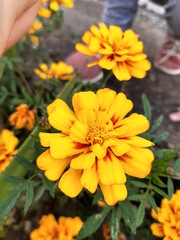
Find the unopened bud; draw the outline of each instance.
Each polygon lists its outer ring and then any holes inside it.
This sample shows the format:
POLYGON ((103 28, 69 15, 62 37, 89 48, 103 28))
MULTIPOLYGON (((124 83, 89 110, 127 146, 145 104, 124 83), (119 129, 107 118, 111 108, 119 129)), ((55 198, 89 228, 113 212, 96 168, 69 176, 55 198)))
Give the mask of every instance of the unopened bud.
POLYGON ((39 126, 43 129, 48 130, 52 127, 51 126, 49 122, 47 117, 44 116, 40 118, 39 121, 39 126))

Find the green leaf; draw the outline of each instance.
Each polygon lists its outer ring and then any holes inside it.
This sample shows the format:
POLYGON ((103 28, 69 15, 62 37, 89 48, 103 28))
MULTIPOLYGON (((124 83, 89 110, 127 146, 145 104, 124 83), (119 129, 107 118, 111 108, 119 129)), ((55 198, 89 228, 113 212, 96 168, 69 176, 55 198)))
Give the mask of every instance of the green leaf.
POLYGON ((135 221, 136 227, 139 227, 142 223, 144 218, 145 212, 145 199, 144 202, 143 200, 138 208, 136 215, 136 220, 135 221))
POLYGON ((103 222, 108 213, 110 212, 111 208, 112 207, 107 206, 105 207, 104 207, 101 213, 98 213, 91 216, 86 220, 79 233, 76 239, 80 240, 92 235, 93 233, 97 231, 100 226, 103 222))
POLYGON ((177 159, 176 160, 174 166, 174 173, 176 173, 180 171, 180 158, 179 158, 177 159))
POLYGON ((9 213, 15 205, 20 196, 22 191, 24 188, 24 184, 20 185, 19 185, 13 193, 0 204, 0 221, 4 219, 9 213))
POLYGON ((26 200, 24 208, 24 214, 26 214, 33 201, 34 193, 33 184, 31 181, 27 183, 26 199, 26 200))
POLYGON ((112 212, 110 222, 110 228, 111 236, 111 240, 118 240, 119 230, 120 230, 119 227, 120 215, 117 215, 118 211, 116 211, 115 206, 112 210, 112 212))
POLYGON ((34 164, 24 157, 19 155, 14 155, 14 159, 21 165, 26 169, 29 170, 33 171, 37 171, 38 169, 35 164, 34 164))
POLYGON ((131 201, 142 201, 142 198, 145 196, 142 194, 131 194, 133 195, 128 195, 128 198, 127 199, 131 201))
POLYGON ((133 205, 131 203, 127 198, 126 200, 122 202, 118 202, 119 207, 118 208, 120 209, 121 217, 124 221, 126 225, 130 228, 133 233, 136 234, 135 217, 133 205))
POLYGON ((151 133, 152 133, 159 128, 160 124, 161 125, 163 121, 163 115, 160 115, 153 125, 152 126, 149 131, 151 133))
POLYGON ((168 198, 167 194, 159 188, 153 185, 152 184, 152 189, 160 195, 164 197, 164 198, 168 198))
POLYGON ((101 190, 100 188, 95 194, 92 204, 93 205, 94 205, 100 200, 104 200, 101 190))
POLYGON ((148 193, 147 197, 150 204, 156 213, 158 214, 157 206, 155 201, 153 197, 148 193))
POLYGON ((54 198, 55 195, 54 182, 53 182, 49 180, 45 177, 44 173, 42 173, 42 181, 44 185, 45 188, 49 191, 51 196, 54 198))
POLYGON ((169 177, 168 178, 167 184, 168 190, 168 199, 169 201, 172 197, 174 191, 174 187, 172 179, 169 177))
POLYGON ((6 181, 16 184, 18 184, 26 182, 27 181, 23 178, 18 177, 5 174, 6 173, 2 173, 3 178, 7 179, 6 180, 6 181))
POLYGON ((157 143, 162 141, 166 139, 169 134, 167 131, 164 131, 163 133, 157 136, 153 139, 153 143, 157 143))
POLYGON ((144 112, 146 117, 148 120, 149 122, 151 119, 151 107, 149 101, 144 93, 142 96, 142 100, 144 112))
POLYGON ((156 185, 162 188, 166 188, 168 186, 159 178, 158 173, 159 172, 156 172, 152 173, 152 182, 156 185))
POLYGON ((144 183, 140 181, 131 180, 130 183, 131 184, 137 187, 142 188, 147 188, 148 187, 147 184, 144 183))
POLYGON ((0 81, 1 79, 6 65, 6 61, 4 59, 0 59, 0 81))
POLYGON ((35 199, 34 200, 35 202, 39 201, 43 194, 45 190, 45 189, 44 185, 41 185, 38 189, 35 195, 35 199))

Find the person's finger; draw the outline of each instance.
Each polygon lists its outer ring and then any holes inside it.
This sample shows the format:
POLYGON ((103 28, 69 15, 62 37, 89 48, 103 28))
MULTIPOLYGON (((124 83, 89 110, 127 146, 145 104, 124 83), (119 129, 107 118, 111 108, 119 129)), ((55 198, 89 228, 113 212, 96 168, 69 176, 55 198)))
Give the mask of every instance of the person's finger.
POLYGON ((5 51, 11 47, 19 41, 28 31, 32 25, 35 18, 38 10, 40 6, 41 1, 39 1, 30 8, 31 9, 26 10, 20 18, 18 18, 14 24, 8 39, 7 43, 5 47, 5 51))

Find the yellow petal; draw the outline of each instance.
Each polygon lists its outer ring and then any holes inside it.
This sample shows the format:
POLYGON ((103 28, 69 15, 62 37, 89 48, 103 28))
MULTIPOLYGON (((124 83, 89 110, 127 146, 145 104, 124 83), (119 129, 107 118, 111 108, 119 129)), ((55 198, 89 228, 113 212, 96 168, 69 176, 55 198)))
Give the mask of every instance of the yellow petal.
POLYGON ((146 117, 140 114, 134 113, 129 116, 130 117, 125 118, 117 123, 121 124, 119 125, 126 125, 128 127, 128 131, 126 132, 124 136, 128 137, 129 136, 134 136, 144 132, 148 130, 149 128, 149 122, 146 117))
POLYGON ((112 56, 107 56, 105 55, 100 58, 98 63, 100 67, 105 69, 110 70, 116 67, 116 62, 112 56))
POLYGON ((69 170, 64 173, 60 180, 59 185, 58 185, 61 191, 65 194, 70 197, 76 197, 81 191, 83 187, 80 181, 81 175, 82 175, 82 171, 80 170, 75 170, 70 168, 69 170))
POLYGON ((109 109, 115 99, 116 95, 117 95, 116 92, 107 88, 102 89, 98 90, 96 94, 98 102, 99 111, 109 111, 109 109))
POLYGON ((97 158, 102 159, 106 156, 107 151, 106 147, 102 146, 101 145, 97 143, 97 144, 92 145, 90 148, 91 151, 93 151, 97 158))
POLYGON ((101 48, 101 42, 96 38, 92 37, 90 41, 89 46, 90 51, 91 51, 97 54, 99 53, 99 49, 101 48))
POLYGON ((137 42, 131 46, 129 53, 129 54, 134 55, 132 54, 142 53, 143 49, 143 42, 139 41, 140 42, 137 42))
POLYGON ((162 237, 166 234, 164 234, 163 225, 162 223, 153 223, 151 226, 151 230, 153 235, 158 237, 162 237))
POLYGON ((154 143, 151 142, 145 139, 138 136, 132 136, 134 137, 130 137, 123 139, 123 142, 129 144, 133 146, 140 147, 150 147, 154 146, 154 143))
POLYGON ((100 187, 102 191, 104 198, 107 204, 111 206, 115 205, 118 201, 122 201, 126 199, 127 195, 127 190, 125 185, 124 184, 122 185, 109 185, 111 186, 105 185, 100 182, 100 187))
POLYGON ((78 117, 79 121, 85 125, 89 125, 89 124, 94 122, 96 119, 96 115, 94 110, 83 109, 78 112, 78 117))
POLYGON ((140 178, 144 178, 150 173, 151 169, 151 164, 154 159, 154 157, 153 153, 149 149, 137 148, 136 149, 132 149, 123 156, 122 155, 122 159, 121 163, 126 174, 128 174, 128 175, 140 178))
POLYGON ((116 156, 120 156, 124 154, 130 150, 131 148, 124 140, 116 139, 116 144, 115 146, 111 146, 111 149, 116 156))
POLYGON ((129 70, 129 65, 127 68, 127 64, 124 62, 120 62, 118 63, 117 63, 115 67, 114 66, 112 70, 113 72, 113 73, 119 81, 121 81, 130 80, 131 76, 131 72, 129 70))
POLYGON ((120 184, 124 184, 126 181, 126 176, 125 176, 123 168, 120 161, 111 153, 109 152, 104 159, 99 159, 98 162, 98 170, 99 178, 102 183, 106 185, 120 184))
POLYGON ((110 25, 109 28, 109 42, 112 44, 118 40, 116 39, 120 40, 122 39, 123 33, 120 27, 114 25, 110 25))
POLYGON ((88 48, 88 47, 83 44, 79 43, 78 42, 75 46, 76 50, 87 55, 91 56, 95 56, 98 54, 93 52, 88 48))
POLYGON ((147 60, 146 59, 138 62, 128 62, 127 66, 128 68, 128 70, 132 76, 133 76, 140 79, 144 78, 146 74, 146 70, 147 72, 151 67, 151 63, 147 60))
POLYGON ((95 163, 94 166, 88 169, 86 169, 84 170, 82 175, 81 178, 81 183, 85 189, 86 188, 89 192, 94 193, 96 191, 98 184, 99 180, 96 168, 96 167, 95 163))
POLYGON ((57 158, 64 158, 73 156, 80 153, 84 152, 85 148, 86 147, 82 144, 74 142, 70 137, 66 136, 59 136, 55 139, 50 140, 50 152, 52 156, 52 157, 57 158))
POLYGON ((50 9, 56 12, 59 10, 59 6, 58 2, 53 1, 53 2, 50 3, 50 9))
POLYGON ((89 44, 91 39, 93 36, 93 34, 89 31, 85 31, 85 32, 82 37, 83 42, 86 42, 84 43, 89 44))
POLYGON ((103 39, 108 40, 109 32, 108 28, 107 27, 104 23, 99 23, 99 31, 101 35, 103 38, 103 39))
POLYGON ((118 126, 117 122, 124 118, 129 111, 131 111, 132 107, 133 107, 133 103, 128 99, 126 97, 124 93, 119 93, 116 97, 110 108, 109 112, 109 116, 113 123, 116 128, 118 126))
POLYGON ((79 111, 83 109, 92 110, 97 110, 98 105, 97 104, 97 98, 95 93, 91 91, 86 91, 88 92, 83 92, 75 93, 72 99, 73 106, 76 116, 78 116, 79 111))
POLYGON ((50 140, 58 138, 61 136, 62 137, 65 135, 61 133, 46 133, 40 132, 39 134, 40 142, 43 147, 49 147, 50 145, 50 140))
POLYGON ((91 32, 98 38, 102 37, 101 36, 98 28, 94 25, 93 24, 90 28, 91 32))
POLYGON ((87 142, 86 137, 87 136, 88 130, 87 126, 86 126, 80 122, 78 121, 76 121, 73 125, 70 130, 70 134, 69 135, 70 137, 73 141, 85 144, 88 144, 88 140, 87 142))
POLYGON ((94 165, 95 161, 95 154, 92 152, 87 152, 89 153, 82 154, 75 158, 73 158, 73 160, 71 162, 70 167, 74 169, 86 169, 90 168, 94 165))

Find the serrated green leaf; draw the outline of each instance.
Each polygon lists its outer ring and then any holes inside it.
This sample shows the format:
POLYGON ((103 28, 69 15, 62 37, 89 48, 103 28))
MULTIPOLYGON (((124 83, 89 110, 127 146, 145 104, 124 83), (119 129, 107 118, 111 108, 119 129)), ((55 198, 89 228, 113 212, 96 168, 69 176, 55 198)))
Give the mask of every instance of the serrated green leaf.
POLYGON ((14 155, 14 159, 21 165, 26 169, 29 170, 34 171, 38 171, 38 169, 35 164, 34 164, 28 160, 24 157, 17 154, 18 155, 14 155))
POLYGON ((172 179, 169 177, 168 178, 167 184, 168 190, 168 199, 169 201, 172 197, 174 191, 174 187, 172 179))
POLYGON ((155 144, 160 142, 166 139, 169 134, 167 131, 164 131, 163 133, 157 136, 153 139, 153 143, 155 143, 155 144))
POLYGON ((153 197, 148 193, 147 197, 150 204, 156 213, 158 214, 157 206, 155 201, 153 197))
POLYGON ((139 207, 138 208, 136 215, 136 220, 135 221, 136 227, 139 227, 142 223, 144 218, 145 212, 145 201, 142 201, 139 207))
POLYGON ((142 188, 147 188, 148 187, 147 184, 144 183, 140 181, 132 180, 130 181, 129 182, 129 183, 137 187, 142 188))
POLYGON ((24 184, 20 185, 19 185, 13 193, 0 204, 0 221, 4 219, 9 213, 15 205, 20 196, 22 191, 24 188, 24 184))
POLYGON ((152 189, 157 193, 165 198, 168 198, 167 194, 159 188, 153 185, 152 184, 152 189))
POLYGON ((45 188, 49 191, 50 195, 54 198, 55 195, 54 182, 53 182, 49 180, 45 177, 44 173, 42 173, 42 181, 44 185, 45 188))
POLYGON ((152 126, 149 131, 151 133, 152 133, 159 128, 160 124, 161 125, 163 121, 163 115, 160 115, 153 125, 152 126))
POLYGON ((119 207, 118 208, 120 209, 121 217, 124 221, 126 225, 130 228, 133 233, 136 234, 135 217, 133 205, 131 203, 127 198, 126 200, 122 202, 118 202, 119 207))
POLYGON ((34 193, 33 184, 31 181, 27 183, 26 199, 26 200, 24 208, 24 214, 26 214, 33 201, 34 193))
POLYGON ((119 231, 119 226, 120 222, 119 224, 120 218, 120 214, 119 216, 117 215, 118 211, 117 212, 115 208, 113 208, 112 211, 110 222, 110 226, 111 240, 118 240, 119 238, 118 239, 119 231))
POLYGON ((150 120, 151 122, 151 107, 149 101, 144 93, 142 96, 142 99, 143 107, 145 115, 149 122, 150 120))
POLYGON ((158 170, 157 172, 152 173, 152 182, 156 185, 162 188, 166 188, 168 186, 159 178, 158 174, 158 170))
POLYGON ((131 201, 142 201, 142 200, 144 196, 143 194, 131 194, 133 195, 128 195, 128 198, 127 199, 131 201))
POLYGON ((176 160, 174 166, 174 173, 176 173, 180 171, 180 158, 179 158, 177 159, 176 160))
POLYGON ((3 178, 7 179, 5 180, 7 181, 15 184, 19 184, 23 183, 27 181, 26 179, 14 176, 5 174, 6 173, 2 173, 3 178))
POLYGON ((91 216, 86 220, 79 233, 76 239, 80 240, 92 235, 93 233, 97 231, 100 226, 103 222, 108 213, 110 212, 111 208, 112 207, 107 206, 105 207, 104 207, 101 213, 98 213, 91 216))

